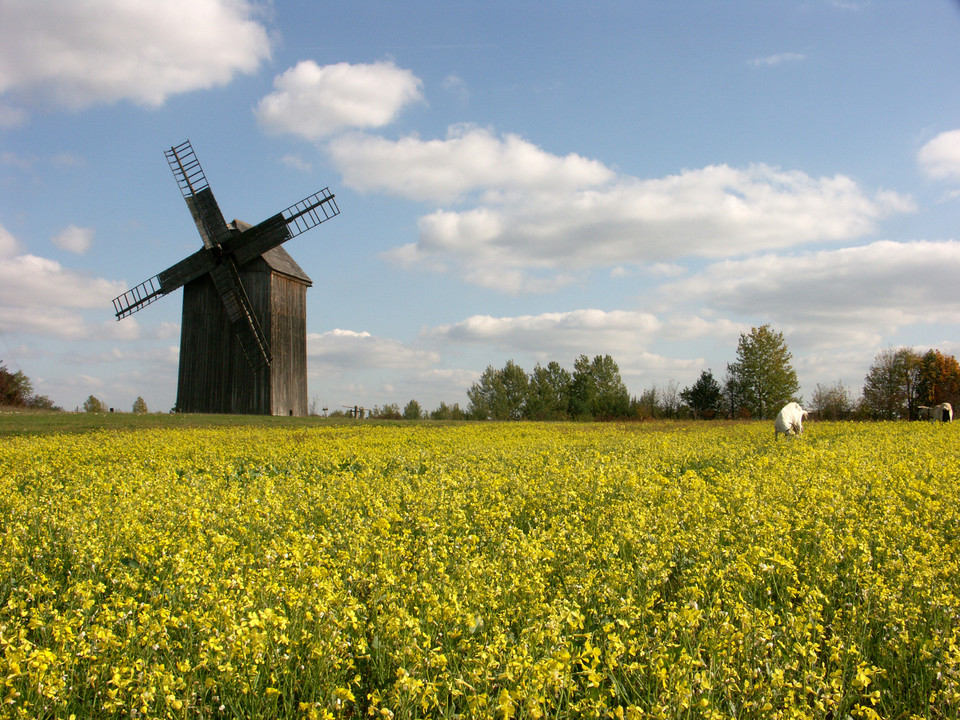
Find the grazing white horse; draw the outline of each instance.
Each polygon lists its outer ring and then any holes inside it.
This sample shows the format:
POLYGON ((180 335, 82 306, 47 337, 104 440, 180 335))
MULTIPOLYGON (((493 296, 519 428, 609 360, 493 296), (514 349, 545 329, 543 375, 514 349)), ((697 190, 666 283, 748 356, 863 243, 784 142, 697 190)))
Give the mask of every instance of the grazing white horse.
POLYGON ((797 402, 791 402, 784 406, 777 415, 775 422, 775 440, 778 440, 781 432, 787 437, 791 432, 797 436, 802 435, 803 430, 802 425, 803 418, 808 415, 808 411, 803 409, 797 402))
POLYGON ((928 419, 935 422, 951 422, 953 413, 951 403, 945 402, 932 407, 928 406, 920 406, 918 409, 918 417, 921 419, 928 419))

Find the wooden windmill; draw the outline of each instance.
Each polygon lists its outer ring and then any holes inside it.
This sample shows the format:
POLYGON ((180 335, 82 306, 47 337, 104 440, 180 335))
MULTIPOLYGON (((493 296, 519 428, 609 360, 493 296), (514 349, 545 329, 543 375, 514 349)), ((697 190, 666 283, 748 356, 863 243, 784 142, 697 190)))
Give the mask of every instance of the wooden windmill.
POLYGON ((306 354, 306 290, 313 282, 280 245, 340 213, 333 195, 327 187, 253 227, 240 221, 226 223, 189 141, 164 152, 202 238, 203 248, 113 300, 118 321, 178 288, 184 287, 177 400, 178 412, 242 413, 284 415, 306 415, 307 409, 306 354))

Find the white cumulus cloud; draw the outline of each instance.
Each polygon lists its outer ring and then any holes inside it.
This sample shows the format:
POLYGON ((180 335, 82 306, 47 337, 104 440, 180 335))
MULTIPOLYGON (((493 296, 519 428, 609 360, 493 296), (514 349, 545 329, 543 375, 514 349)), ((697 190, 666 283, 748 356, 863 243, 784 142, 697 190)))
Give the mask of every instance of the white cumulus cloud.
POLYGON ((960 129, 941 133, 926 143, 920 150, 918 154, 918 160, 921 167, 926 174, 935 179, 946 179, 955 180, 960 179, 960 129))
POLYGON ((427 332, 432 339, 449 343, 481 344, 494 346, 509 352, 520 351, 550 359, 572 359, 581 353, 622 355, 634 353, 637 348, 648 346, 662 329, 662 323, 653 315, 644 312, 616 310, 581 309, 571 311, 512 317, 473 316, 454 324, 441 326, 427 332))
POLYGON ((475 191, 498 193, 558 192, 596 186, 610 181, 615 173, 601 163, 573 153, 563 156, 548 153, 518 135, 510 134, 500 137, 490 130, 470 125, 450 126, 445 139, 423 140, 411 135, 396 141, 365 134, 351 134, 332 140, 328 149, 348 185, 360 191, 378 191, 414 200, 448 203, 475 191))
POLYGON ((73 109, 125 99, 148 106, 161 106, 170 95, 227 83, 239 72, 252 73, 270 54, 269 32, 256 19, 256 6, 246 0, 165 0, 161 2, 132 2, 128 0, 3 0, 0 28, 0 93, 16 92, 29 99, 40 96, 73 109))
POLYGON ((13 256, 19 251, 19 244, 15 237, 0 223, 0 261, 13 256))
POLYGON ((519 292, 553 288, 570 282, 570 273, 593 267, 665 263, 692 257, 720 258, 822 242, 851 240, 872 233, 878 220, 893 213, 914 211, 911 198, 885 191, 869 194, 846 176, 813 178, 801 172, 788 172, 760 164, 741 169, 715 165, 649 181, 626 177, 588 188, 560 187, 556 178, 538 185, 532 178, 525 194, 493 196, 475 207, 462 210, 442 209, 420 218, 419 240, 385 255, 405 266, 456 268, 465 279, 480 285, 519 292))
POLYGON ((88 228, 81 228, 71 224, 52 239, 53 244, 59 248, 78 254, 82 254, 86 252, 91 245, 93 236, 93 230, 88 228))
POLYGON ((125 290, 123 283, 94 277, 66 268, 56 261, 31 254, 19 254, 19 242, 0 224, 0 329, 6 332, 36 334, 67 338, 90 338, 92 333, 101 334, 85 322, 81 311, 89 309, 108 310, 111 306, 111 299, 125 290))
POLYGON ((705 303, 715 310, 751 317, 761 316, 794 329, 797 335, 803 334, 812 346, 829 343, 848 344, 853 340, 872 341, 905 325, 937 322, 960 323, 960 289, 955 280, 955 269, 960 263, 960 241, 926 241, 904 242, 878 241, 867 245, 800 254, 780 255, 767 254, 749 259, 718 262, 693 276, 659 287, 656 293, 705 303))
POLYGON ((399 68, 391 62, 363 64, 339 63, 323 67, 310 60, 301 62, 274 79, 275 91, 262 99, 254 110, 260 125, 269 132, 292 134, 315 141, 348 128, 377 128, 391 123, 408 104, 422 100, 422 82, 411 71, 399 68))
POLYGON ((308 356, 319 364, 333 366, 346 370, 361 368, 384 368, 408 370, 424 370, 436 364, 440 358, 435 352, 416 349, 396 340, 378 337, 364 331, 360 332, 342 329, 336 329, 320 334, 312 333, 307 335, 308 356))
POLYGON ((7 258, 0 266, 0 303, 10 306, 49 306, 79 308, 111 307, 111 299, 126 290, 121 283, 93 277, 65 268, 56 261, 30 254, 25 254, 7 258))

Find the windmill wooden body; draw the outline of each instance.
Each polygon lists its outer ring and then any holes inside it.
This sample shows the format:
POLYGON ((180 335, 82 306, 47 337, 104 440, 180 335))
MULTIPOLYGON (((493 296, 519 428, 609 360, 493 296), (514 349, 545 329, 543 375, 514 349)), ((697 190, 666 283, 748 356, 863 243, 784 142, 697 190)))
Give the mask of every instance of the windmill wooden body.
POLYGON ((122 319, 176 289, 184 287, 177 397, 178 412, 242 413, 305 416, 307 409, 306 352, 306 289, 313 283, 280 244, 339 214, 334 196, 327 187, 253 227, 238 220, 227 225, 213 195, 189 141, 164 152, 203 240, 203 248, 113 300, 117 319, 122 319))

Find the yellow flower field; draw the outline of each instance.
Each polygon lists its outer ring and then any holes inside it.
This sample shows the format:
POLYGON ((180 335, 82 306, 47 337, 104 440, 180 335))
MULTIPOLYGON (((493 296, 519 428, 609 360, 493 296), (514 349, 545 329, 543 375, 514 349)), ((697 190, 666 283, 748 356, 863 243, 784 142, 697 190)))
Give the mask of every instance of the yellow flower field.
POLYGON ((814 423, 802 439, 775 443, 772 424, 601 425, 494 424, 145 430, 4 439, 0 452, 0 710, 2 718, 333 718, 489 717, 496 718, 957 718, 960 708, 960 425, 814 423))

